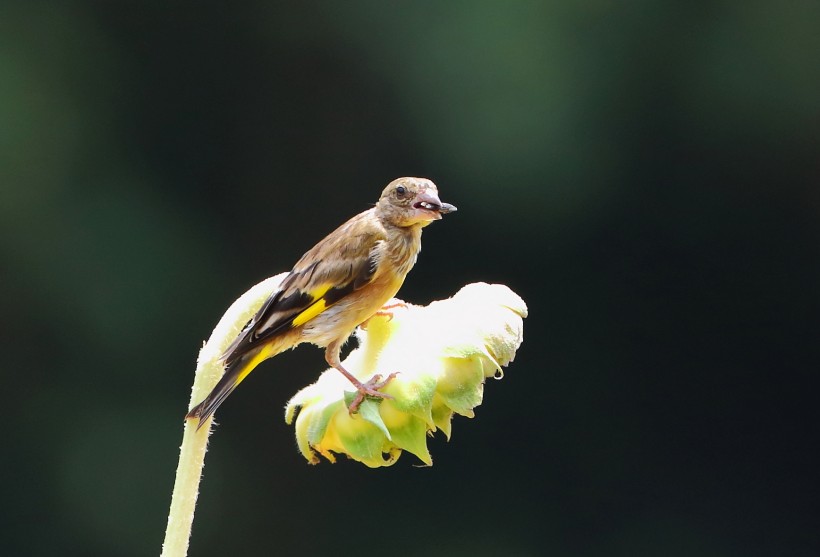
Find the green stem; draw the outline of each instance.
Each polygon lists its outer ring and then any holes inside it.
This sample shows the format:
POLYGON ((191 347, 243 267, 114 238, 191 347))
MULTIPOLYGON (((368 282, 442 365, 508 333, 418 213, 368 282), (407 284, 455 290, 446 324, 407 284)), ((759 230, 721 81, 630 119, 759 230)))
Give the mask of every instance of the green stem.
POLYGON ((167 525, 165 540, 163 544, 162 557, 184 557, 187 552, 198 492, 198 488, 206 450, 207 440, 211 429, 210 424, 196 432, 196 424, 193 419, 186 422, 167 525))
MULTIPOLYGON (((210 421, 197 431, 197 420, 185 420, 183 437, 162 552, 161 557, 186 557, 207 444, 211 429, 210 421)), ((219 362, 219 358, 249 320, 278 286, 285 274, 268 279, 254 286, 233 303, 223 316, 199 354, 189 408, 203 399, 217 383, 224 370, 219 362)))

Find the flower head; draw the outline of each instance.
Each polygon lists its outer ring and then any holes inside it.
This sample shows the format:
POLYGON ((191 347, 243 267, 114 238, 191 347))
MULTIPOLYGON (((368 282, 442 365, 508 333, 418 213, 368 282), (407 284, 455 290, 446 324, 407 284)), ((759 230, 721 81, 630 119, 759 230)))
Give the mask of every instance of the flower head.
POLYGON ((482 402, 485 377, 503 377, 502 367, 511 362, 523 339, 523 319, 528 314, 525 302, 505 285, 474 283, 464 287, 451 298, 419 307, 395 299, 355 332, 360 345, 343 361, 344 366, 362 381, 378 374, 386 376, 395 371, 399 374, 382 389, 390 398, 364 401, 356 414, 350 415, 346 404, 352 397, 349 382, 333 368, 324 372, 317 382, 299 391, 287 404, 285 418, 288 425, 294 422, 299 450, 311 463, 318 463, 320 454, 333 462, 336 454, 344 454, 371 467, 392 465, 405 449, 429 465, 433 464, 425 441, 427 435, 441 429, 449 439, 453 414, 472 417, 474 408, 482 402))

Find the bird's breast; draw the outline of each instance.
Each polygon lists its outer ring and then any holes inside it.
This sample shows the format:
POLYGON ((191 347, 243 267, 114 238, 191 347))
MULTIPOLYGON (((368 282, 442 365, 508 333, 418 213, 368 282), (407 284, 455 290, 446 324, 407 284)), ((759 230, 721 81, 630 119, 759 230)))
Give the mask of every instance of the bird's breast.
POLYGON ((392 273, 388 273, 378 277, 372 282, 360 289, 355 291, 328 308, 305 324, 302 329, 302 340, 321 346, 325 346, 340 338, 347 338, 357 326, 371 317, 397 293, 403 282, 404 276, 398 276, 392 273))
POLYGON ((406 229, 400 229, 395 231, 388 240, 387 258, 390 264, 390 270, 403 281, 405 277, 414 266, 421 248, 421 227, 413 227, 406 229))

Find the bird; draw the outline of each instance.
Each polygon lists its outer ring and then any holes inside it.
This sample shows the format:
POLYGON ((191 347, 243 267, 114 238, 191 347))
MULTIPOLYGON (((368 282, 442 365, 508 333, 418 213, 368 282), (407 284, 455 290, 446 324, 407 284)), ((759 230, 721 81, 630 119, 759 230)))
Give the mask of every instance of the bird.
POLYGON ((226 371, 210 393, 187 413, 186 419, 198 419, 197 430, 202 427, 224 401, 261 362, 305 342, 324 348, 326 362, 345 376, 356 389, 356 395, 347 407, 354 415, 366 397, 393 398, 379 390, 397 375, 393 372, 383 380, 379 374, 364 383, 343 367, 340 360, 341 348, 353 331, 379 311, 397 293, 416 261, 421 248, 422 229, 446 214, 458 211, 454 205, 441 202, 436 185, 429 178, 401 177, 390 182, 383 190, 377 204, 345 222, 304 254, 219 358, 226 371))

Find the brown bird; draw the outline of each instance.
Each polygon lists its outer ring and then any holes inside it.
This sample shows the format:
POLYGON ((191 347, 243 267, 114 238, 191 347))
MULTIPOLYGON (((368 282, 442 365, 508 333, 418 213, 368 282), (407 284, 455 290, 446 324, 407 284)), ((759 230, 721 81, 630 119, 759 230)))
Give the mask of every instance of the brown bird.
POLYGON ((353 414, 366 396, 390 398, 379 390, 396 374, 391 374, 384 380, 378 375, 363 383, 340 365, 341 347, 358 325, 369 319, 389 300, 395 296, 416 260, 421 247, 422 228, 446 214, 457 210, 455 206, 440 201, 436 185, 426 178, 403 177, 388 183, 376 205, 350 219, 305 253, 221 357, 226 372, 208 396, 188 412, 185 418, 198 418, 198 429, 208 420, 223 401, 260 362, 306 341, 326 349, 325 357, 328 364, 341 372, 356 387, 357 395, 348 408, 353 414))

